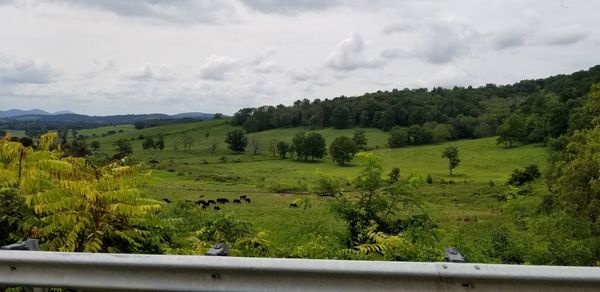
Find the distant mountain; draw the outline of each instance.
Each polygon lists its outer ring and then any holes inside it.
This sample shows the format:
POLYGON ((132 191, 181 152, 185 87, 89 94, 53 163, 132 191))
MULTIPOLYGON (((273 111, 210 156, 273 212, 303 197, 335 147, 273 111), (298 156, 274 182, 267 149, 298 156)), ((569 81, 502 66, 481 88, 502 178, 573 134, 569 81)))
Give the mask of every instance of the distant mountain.
POLYGON ((189 112, 185 113, 181 113, 173 115, 171 115, 171 117, 176 118, 195 118, 208 119, 212 119, 213 115, 214 114, 199 112, 189 112))
POLYGON ((47 114, 45 115, 28 115, 16 116, 5 118, 6 120, 16 122, 27 122, 50 123, 84 124, 118 124, 133 123, 138 121, 155 120, 162 120, 175 119, 170 116, 163 114, 116 115, 112 116, 92 116, 76 114, 57 114, 53 115, 47 114))
POLYGON ((77 114, 71 111, 58 111, 51 114, 56 115, 71 114, 77 114))
POLYGON ((134 124, 143 128, 166 124, 194 121, 209 120, 213 118, 213 114, 198 112, 191 112, 172 115, 157 113, 102 116, 94 116, 78 114, 68 111, 60 111, 52 113, 37 109, 31 110, 24 110, 12 109, 7 111, 0 111, 0 129, 40 131, 51 130, 63 128, 91 128, 105 125, 122 124, 134 124))
POLYGON ((4 111, 0 111, 0 118, 7 118, 20 116, 29 115, 49 115, 51 114, 47 112, 39 109, 25 110, 13 109, 9 109, 11 110, 4 111))
POLYGON ((101 116, 95 116, 81 115, 68 110, 59 111, 52 113, 37 109, 28 110, 12 109, 5 111, 0 111, 0 118, 6 118, 20 120, 46 120, 50 121, 67 120, 90 121, 90 117, 96 122, 100 120, 126 120, 128 121, 133 120, 162 119, 201 119, 205 120, 212 119, 213 115, 212 113, 197 112, 189 112, 170 115, 158 113, 146 114, 140 114, 101 116), (47 116, 55 116, 53 117, 45 117, 47 116))

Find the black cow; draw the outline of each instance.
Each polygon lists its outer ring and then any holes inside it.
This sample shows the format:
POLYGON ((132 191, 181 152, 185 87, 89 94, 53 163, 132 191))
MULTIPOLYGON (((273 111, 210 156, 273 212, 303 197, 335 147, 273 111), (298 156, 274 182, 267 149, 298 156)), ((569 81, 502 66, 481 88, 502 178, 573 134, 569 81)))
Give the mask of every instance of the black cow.
POLYGON ((290 203, 290 208, 298 208, 298 205, 295 203, 290 203))
POLYGON ((208 200, 207 203, 210 204, 216 204, 215 200, 208 200))
POLYGON ((229 203, 230 201, 226 198, 219 198, 215 201, 218 203, 225 204, 225 203, 229 203))
POLYGON ((172 201, 171 200, 167 198, 165 198, 161 199, 168 204, 172 203, 172 201))
POLYGON ((251 199, 249 198, 244 198, 245 202, 247 203, 251 203, 251 199))
POLYGON ((207 205, 208 203, 204 200, 199 200, 194 203, 197 205, 207 205))
POLYGON ((201 208, 203 209, 207 209, 208 204, 204 205, 202 205, 201 208))
POLYGON ((241 200, 235 199, 233 200, 233 204, 241 204, 241 200))
POLYGON ((214 206, 213 209, 216 210, 220 210, 220 207, 216 206, 214 206))
POLYGON ((247 197, 247 195, 240 195, 240 199, 246 199, 247 197))

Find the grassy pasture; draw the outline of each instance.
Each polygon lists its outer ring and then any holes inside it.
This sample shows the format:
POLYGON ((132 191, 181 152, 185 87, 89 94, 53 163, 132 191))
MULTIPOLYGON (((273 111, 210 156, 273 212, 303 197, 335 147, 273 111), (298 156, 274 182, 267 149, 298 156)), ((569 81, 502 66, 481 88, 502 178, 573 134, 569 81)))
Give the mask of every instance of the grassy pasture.
MULTIPOLYGON (((132 160, 142 162, 154 172, 150 181, 142 190, 146 196, 158 199, 167 198, 177 201, 205 199, 227 198, 231 200, 242 194, 248 194, 252 200, 251 204, 234 205, 230 204, 223 206, 221 211, 208 210, 199 212, 220 212, 232 214, 237 218, 250 222, 257 231, 268 231, 269 239, 275 248, 288 251, 318 235, 339 236, 344 232, 344 225, 328 211, 328 200, 310 195, 310 188, 316 179, 316 171, 350 180, 357 176, 360 170, 359 162, 347 167, 340 167, 332 163, 329 157, 317 162, 299 162, 292 159, 281 160, 269 154, 268 145, 272 139, 290 141, 299 128, 272 130, 248 135, 248 139, 257 139, 260 145, 259 155, 253 155, 250 146, 245 154, 235 155, 230 152, 223 141, 226 133, 235 128, 222 121, 211 121, 168 125, 136 131, 131 125, 116 126, 125 132, 97 139, 101 144, 100 153, 113 154, 112 144, 119 138, 129 139, 135 148, 132 160), (166 147, 164 151, 144 151, 141 146, 143 140, 137 137, 157 137, 160 133, 165 136, 166 147), (196 139, 191 151, 175 150, 173 146, 185 134, 196 139), (313 206, 307 210, 289 208, 289 203, 300 196, 309 196, 313 206), (219 142, 219 146, 213 155, 209 150, 209 143, 213 139, 219 142)), ((514 219, 502 212, 507 203, 498 199, 509 190, 504 184, 513 169, 536 163, 543 171, 546 167, 547 154, 545 148, 538 145, 529 145, 508 149, 498 148, 494 138, 455 141, 443 144, 393 149, 385 148, 388 133, 375 129, 365 129, 371 153, 381 159, 385 172, 389 172, 393 167, 400 167, 402 180, 414 175, 424 178, 430 174, 435 182, 428 184, 424 183, 416 192, 423 208, 439 226, 440 248, 454 243, 460 233, 461 240, 478 241, 481 233, 494 226, 514 219), (441 158, 442 150, 450 144, 459 148, 462 161, 452 178, 448 175, 447 160, 441 158), (490 186, 490 181, 494 182, 495 186, 490 186)), ((328 144, 336 137, 341 135, 352 136, 353 130, 322 129, 315 131, 323 134, 328 144)), ((544 182, 540 180, 532 185, 533 193, 528 199, 536 203, 544 192, 544 182)), ((79 132, 84 134, 106 132, 114 126, 79 132)))
POLYGON ((6 130, 6 132, 10 134, 13 137, 25 137, 25 131, 23 130, 6 130))

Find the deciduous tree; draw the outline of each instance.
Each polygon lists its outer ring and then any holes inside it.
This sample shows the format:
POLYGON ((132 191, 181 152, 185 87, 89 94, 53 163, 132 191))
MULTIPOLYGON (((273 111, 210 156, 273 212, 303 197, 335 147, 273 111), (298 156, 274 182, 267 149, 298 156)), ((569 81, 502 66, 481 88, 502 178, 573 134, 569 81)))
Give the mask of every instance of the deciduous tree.
POLYGON ((408 144, 409 140, 408 132, 405 128, 395 127, 390 130, 388 140, 388 146, 392 148, 397 148, 402 147, 408 144))
POLYGON ((114 146, 117 152, 113 157, 113 159, 121 159, 126 157, 132 154, 133 152, 133 148, 131 144, 128 139, 121 138, 114 143, 114 146))
POLYGON ((345 136, 341 136, 334 139, 329 148, 329 151, 333 161, 339 165, 345 165, 351 162, 355 155, 358 151, 358 147, 355 142, 351 139, 345 136))
POLYGON ((228 133, 227 134, 225 141, 228 145, 228 148, 232 151, 237 153, 238 154, 245 151, 246 148, 248 144, 248 140, 245 134, 245 131, 240 129, 236 129, 228 133))
POLYGON ((357 146, 360 150, 365 150, 367 146, 367 143, 368 141, 364 130, 360 129, 356 129, 353 134, 353 135, 352 139, 357 146))
POLYGON ((447 158, 448 160, 448 167, 450 175, 453 176, 453 169, 457 167, 461 161, 460 161, 458 148, 454 146, 449 146, 444 150, 442 154, 442 158, 447 158))

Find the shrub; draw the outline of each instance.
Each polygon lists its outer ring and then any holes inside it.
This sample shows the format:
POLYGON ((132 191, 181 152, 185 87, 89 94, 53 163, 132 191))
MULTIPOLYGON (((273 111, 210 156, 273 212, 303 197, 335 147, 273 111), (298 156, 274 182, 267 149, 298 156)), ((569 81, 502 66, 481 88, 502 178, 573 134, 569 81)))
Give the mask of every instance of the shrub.
POLYGON ((316 183, 312 188, 312 191, 319 196, 328 197, 337 197, 342 195, 344 191, 343 186, 342 188, 343 183, 341 179, 336 178, 325 175, 321 173, 318 173, 318 179, 316 183))
POLYGON ((400 178, 400 169, 396 167, 394 167, 390 172, 388 175, 390 184, 392 184, 398 182, 400 178))
POLYGON ((515 169, 511 175, 507 183, 511 185, 521 186, 526 183, 532 181, 541 176, 541 174, 537 165, 530 165, 522 169, 515 169))

